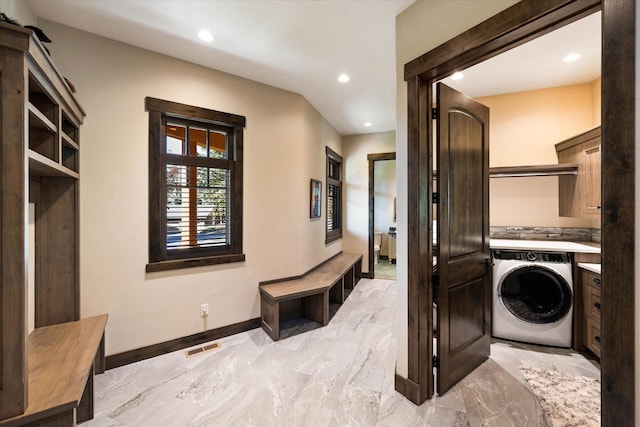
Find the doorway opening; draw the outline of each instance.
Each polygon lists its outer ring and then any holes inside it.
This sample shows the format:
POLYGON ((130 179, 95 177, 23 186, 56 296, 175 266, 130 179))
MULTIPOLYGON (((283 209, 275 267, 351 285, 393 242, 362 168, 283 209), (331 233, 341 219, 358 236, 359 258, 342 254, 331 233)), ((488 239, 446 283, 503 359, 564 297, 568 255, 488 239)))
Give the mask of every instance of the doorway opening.
POLYGON ((369 172, 369 242, 368 249, 369 271, 369 278, 376 278, 390 280, 396 279, 396 182, 396 153, 391 153, 368 154, 369 172))
POLYGON ((414 232, 408 233, 408 375, 405 381, 396 380, 396 389, 416 403, 421 403, 433 395, 433 384, 431 369, 431 302, 433 298, 433 271, 426 259, 431 250, 431 191, 433 127, 429 120, 433 98, 431 83, 461 68, 466 68, 599 10, 603 10, 602 113, 602 137, 607 145, 602 154, 602 162, 608 166, 602 170, 602 281, 616 286, 604 287, 602 297, 602 361, 602 425, 635 425, 634 388, 635 352, 622 350, 635 342, 634 302, 635 286, 635 175, 635 65, 635 1, 602 2, 593 0, 565 0, 542 5, 538 2, 524 0, 405 65, 404 75, 408 92, 408 228, 414 232))

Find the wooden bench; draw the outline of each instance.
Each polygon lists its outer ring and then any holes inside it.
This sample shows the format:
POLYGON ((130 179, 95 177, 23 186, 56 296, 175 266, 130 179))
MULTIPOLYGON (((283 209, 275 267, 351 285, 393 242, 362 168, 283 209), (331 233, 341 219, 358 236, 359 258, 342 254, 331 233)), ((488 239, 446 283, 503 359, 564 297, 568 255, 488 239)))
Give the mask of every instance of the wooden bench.
POLYGON ((104 334, 107 318, 107 314, 35 329, 28 337, 28 391, 27 409, 23 414, 0 421, 0 426, 43 426, 58 427, 75 426, 77 422, 85 421, 93 418, 93 385, 94 369, 99 372, 104 372, 104 334))
POLYGON ((321 264, 302 276, 260 283, 261 305, 261 326, 274 341, 279 340, 281 322, 295 318, 302 317, 317 322, 324 326, 329 323, 329 303, 343 304, 348 292, 354 288, 361 276, 362 262, 362 255, 349 253, 340 253, 321 264))

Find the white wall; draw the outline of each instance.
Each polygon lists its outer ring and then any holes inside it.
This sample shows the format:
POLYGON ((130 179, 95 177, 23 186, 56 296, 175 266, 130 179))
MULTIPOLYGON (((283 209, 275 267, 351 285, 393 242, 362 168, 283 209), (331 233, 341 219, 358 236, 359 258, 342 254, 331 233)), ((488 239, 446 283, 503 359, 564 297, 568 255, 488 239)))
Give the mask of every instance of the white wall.
POLYGON ((343 184, 346 195, 346 220, 343 232, 344 241, 343 245, 344 251, 363 254, 363 271, 369 271, 368 258, 368 165, 367 154, 373 154, 395 152, 395 132, 376 133, 353 135, 343 137, 343 145, 346 176, 343 184))
POLYGON ((0 0, 0 11, 4 13, 9 17, 15 19, 22 25, 36 25, 37 21, 37 17, 33 14, 31 10, 25 1, 13 0, 0 0))
MULTIPOLYGON (((595 103, 594 99, 600 100, 600 78, 591 83, 587 83, 476 98, 490 109, 490 167, 554 164, 558 162, 555 144, 588 130, 600 124, 600 105, 595 103)), ((599 219, 559 217, 559 185, 557 176, 541 177, 494 178, 490 180, 490 226, 527 226, 600 228, 599 219)))
MULTIPOLYGON (((303 194, 304 202, 299 205, 301 218, 305 219, 302 223, 300 238, 301 242, 301 255, 304 260, 325 260, 328 253, 334 254, 343 250, 344 243, 344 229, 343 233, 343 240, 334 241, 325 248, 324 243, 326 235, 326 152, 325 147, 329 146, 332 150, 345 157, 341 136, 330 126, 311 104, 301 97, 303 110, 304 124, 301 142, 313 142, 312 146, 302 151, 302 159, 299 163, 299 172, 294 177, 301 176, 300 184, 303 188, 303 194), (310 211, 310 178, 323 181, 322 188, 321 217, 316 219, 309 219, 310 211)), ((349 209, 346 205, 344 215, 349 216, 349 209)), ((278 167, 289 167, 288 162, 278 167)), ((344 204, 348 195, 343 195, 344 204)), ((317 262, 310 265, 307 269, 319 263, 317 262)))
POLYGON ((77 87, 77 97, 88 115, 80 131, 81 307, 82 317, 103 313, 110 314, 107 330, 107 354, 113 354, 260 317, 258 281, 300 274, 343 249, 341 240, 325 247, 324 223, 326 210, 320 220, 309 220, 309 179, 325 179, 325 146, 342 153, 341 137, 302 96, 151 52, 48 21, 38 22, 53 41, 51 48, 53 62, 77 87), (145 265, 148 260, 148 114, 143 107, 146 96, 169 100, 246 116, 247 124, 244 135, 244 184, 243 247, 247 262, 145 274, 145 265), (209 303, 210 315, 206 323, 199 317, 201 303, 209 303))
POLYGON ((396 78, 397 144, 398 217, 397 309, 398 341, 398 355, 396 369, 397 374, 406 378, 408 374, 407 358, 408 350, 407 327, 408 323, 407 312, 407 172, 407 88, 404 79, 404 64, 412 60, 517 2, 513 0, 450 0, 446 1, 425 0, 414 3, 396 18, 396 78))

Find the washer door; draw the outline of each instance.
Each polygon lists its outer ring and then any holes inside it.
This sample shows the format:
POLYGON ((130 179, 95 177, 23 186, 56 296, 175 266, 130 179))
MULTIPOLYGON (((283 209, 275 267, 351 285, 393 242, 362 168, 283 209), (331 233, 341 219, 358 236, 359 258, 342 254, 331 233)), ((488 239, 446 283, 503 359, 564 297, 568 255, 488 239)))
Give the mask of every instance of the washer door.
POLYGON ((517 318, 528 323, 539 324, 554 323, 565 317, 571 308, 572 302, 572 291, 564 278, 550 269, 541 266, 527 265, 512 271, 504 277, 498 289, 500 298, 506 309, 517 318))

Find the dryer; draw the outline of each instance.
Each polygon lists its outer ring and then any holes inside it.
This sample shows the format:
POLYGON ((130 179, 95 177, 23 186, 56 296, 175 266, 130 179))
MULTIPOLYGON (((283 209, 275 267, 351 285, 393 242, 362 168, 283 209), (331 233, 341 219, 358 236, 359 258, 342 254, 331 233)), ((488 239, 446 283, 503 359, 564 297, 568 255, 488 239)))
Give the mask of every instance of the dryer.
POLYGON ((506 250, 495 250, 491 252, 494 260, 492 283, 493 287, 492 324, 492 333, 494 337, 530 343, 563 347, 571 347, 573 320, 573 297, 572 258, 571 253, 506 250))

